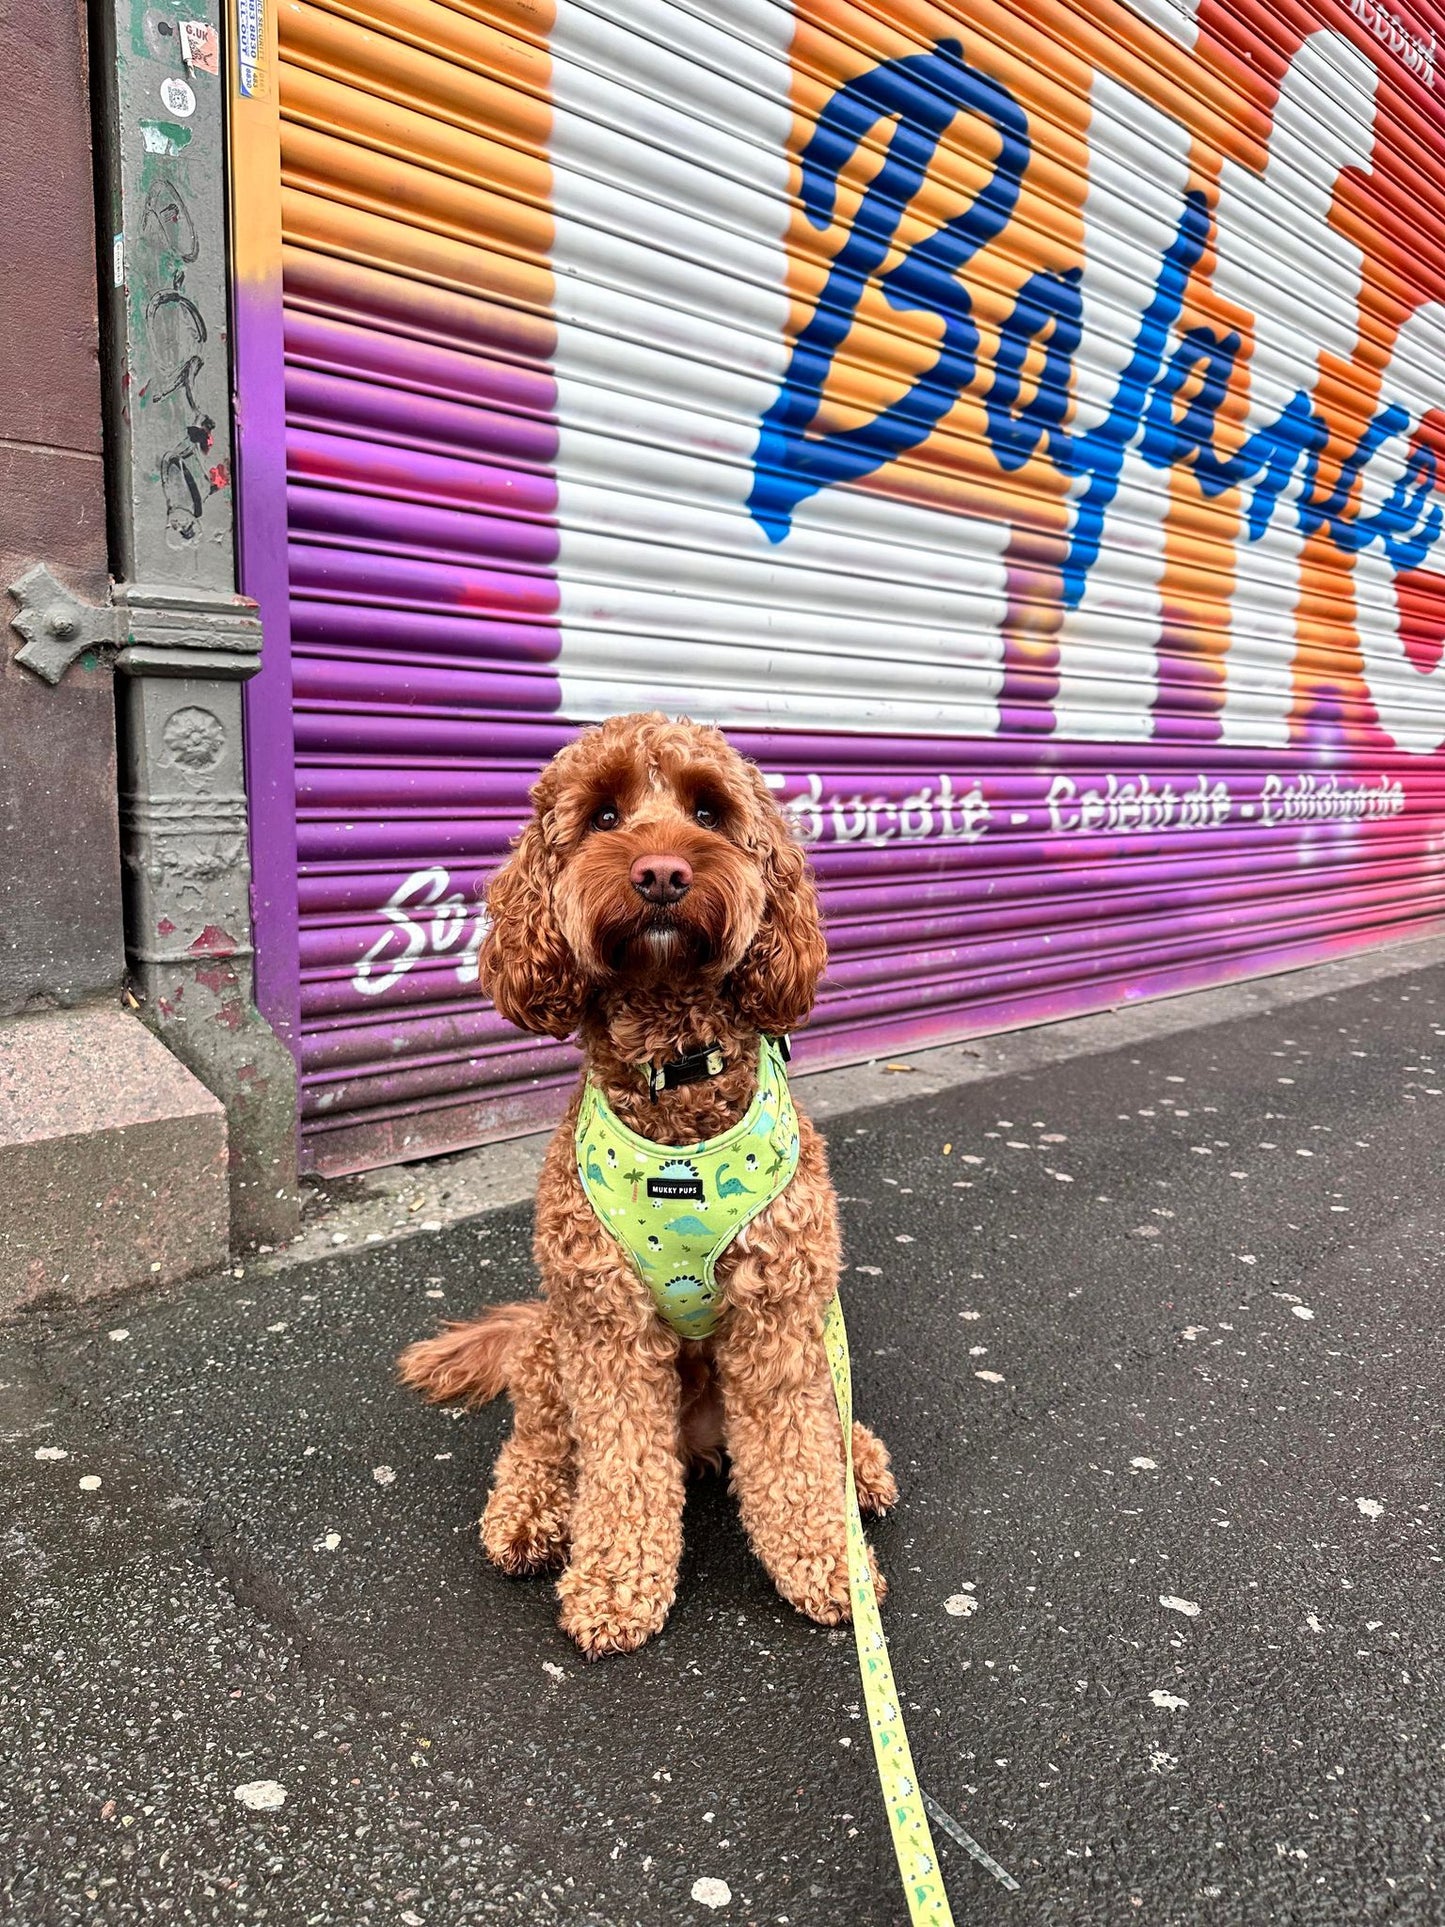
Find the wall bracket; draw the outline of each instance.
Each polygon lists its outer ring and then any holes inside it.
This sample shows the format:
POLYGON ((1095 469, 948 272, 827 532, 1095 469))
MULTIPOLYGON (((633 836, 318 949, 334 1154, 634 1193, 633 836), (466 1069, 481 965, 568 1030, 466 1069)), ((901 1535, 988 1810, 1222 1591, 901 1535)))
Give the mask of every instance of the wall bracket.
POLYGON ((14 660, 49 685, 57 686, 73 662, 88 651, 119 647, 119 620, 117 608, 109 602, 99 605, 87 602, 60 583, 45 564, 38 564, 10 585, 10 593, 19 607, 10 624, 25 639, 14 660))

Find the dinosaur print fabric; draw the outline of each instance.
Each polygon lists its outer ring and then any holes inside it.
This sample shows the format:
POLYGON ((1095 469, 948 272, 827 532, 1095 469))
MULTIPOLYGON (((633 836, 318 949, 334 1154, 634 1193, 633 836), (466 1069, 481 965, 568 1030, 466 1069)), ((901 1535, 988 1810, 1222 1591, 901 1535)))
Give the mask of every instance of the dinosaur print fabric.
POLYGON ((761 1040, 757 1091, 745 1116, 725 1134, 691 1145, 662 1145, 636 1134, 618 1119, 595 1084, 587 1084, 577 1120, 575 1141, 580 1182, 603 1224, 627 1254, 652 1295, 660 1316, 684 1338, 705 1338, 715 1329, 722 1307, 715 1272, 716 1259, 741 1229, 782 1193, 796 1169, 799 1149, 798 1123, 780 1051, 770 1038, 761 1040))

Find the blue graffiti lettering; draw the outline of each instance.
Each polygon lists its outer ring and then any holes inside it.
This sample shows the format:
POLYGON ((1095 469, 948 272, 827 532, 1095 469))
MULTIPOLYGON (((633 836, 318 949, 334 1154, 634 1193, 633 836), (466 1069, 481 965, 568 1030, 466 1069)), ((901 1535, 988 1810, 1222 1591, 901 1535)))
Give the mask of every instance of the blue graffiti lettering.
POLYGON ((886 158, 864 195, 847 238, 835 257, 813 315, 797 337, 779 395, 762 420, 749 510, 772 542, 787 535, 797 503, 830 485, 859 478, 921 443, 975 378, 978 334, 968 293, 956 277, 958 270, 1008 223, 1029 153, 1026 116, 1004 87, 967 65, 958 41, 944 39, 931 52, 894 59, 845 84, 827 104, 802 155, 802 201, 807 218, 821 230, 832 221, 840 171, 875 125, 896 116, 886 158), (967 209, 910 250, 878 282, 893 310, 934 315, 944 326, 936 361, 900 398, 861 427, 810 435, 836 354, 850 331, 863 292, 886 258, 907 206, 922 183, 944 132, 961 111, 993 124, 1000 149, 989 179, 967 209))
POLYGON ((1088 476, 1078 503, 1063 568, 1064 601, 1074 607, 1081 600, 1089 571, 1098 557, 1106 512, 1116 493, 1125 455, 1138 433, 1174 327, 1180 315, 1188 282, 1207 242, 1212 221, 1203 194, 1191 190, 1175 238, 1162 263, 1153 298, 1142 315, 1130 359, 1123 370, 1110 408, 1102 421, 1083 434, 1070 437, 1061 430, 1051 440, 1050 455, 1064 474, 1088 476))
POLYGON ((1387 500, 1375 515, 1357 521, 1363 536, 1361 548, 1378 536, 1394 569, 1401 571, 1414 569, 1422 563, 1440 535, 1445 513, 1438 501, 1432 501, 1439 482, 1435 455, 1426 447, 1414 449, 1387 500))
POLYGON ((1141 453, 1152 466, 1163 468, 1196 460, 1202 452, 1213 450, 1217 412, 1225 396, 1241 342, 1235 331, 1221 337, 1203 326, 1186 331, 1165 370, 1154 385, 1145 414, 1141 453), (1180 416, 1173 413, 1174 402, 1196 376, 1198 384, 1180 416))
POLYGON ((1010 472, 1022 466, 1032 457, 1042 440, 1060 431, 1068 413, 1073 356, 1080 340, 1082 313, 1079 268, 1056 274, 1047 270, 1033 274, 1024 284, 1001 331, 993 382, 985 402, 990 445, 1001 467, 1010 472), (1045 342, 1044 362, 1032 397, 1020 407, 1018 400, 1023 370, 1032 346, 1041 339, 1045 342))
POLYGON ((1409 413, 1396 403, 1383 409, 1369 421, 1353 451, 1342 461, 1335 485, 1325 497, 1318 496, 1318 456, 1311 459, 1305 497, 1300 504, 1300 528, 1307 534, 1326 527, 1335 543, 1348 554, 1360 548, 1365 524, 1348 516, 1349 503, 1359 477, 1380 446, 1409 426, 1409 413))
MULTIPOLYGON (((1031 150, 1027 117, 1004 86, 967 64, 961 43, 950 38, 926 53, 897 58, 849 81, 827 104, 802 155, 802 208, 820 232, 832 224, 841 169, 884 119, 895 120, 884 161, 866 191, 811 317, 797 337, 778 395, 762 420, 748 509, 771 542, 783 540, 799 503, 830 485, 854 481, 919 446, 979 376, 977 327, 958 271, 1011 220, 1031 150), (902 397, 856 428, 814 434, 828 376, 854 324, 860 299, 881 265, 950 125, 964 112, 994 127, 999 149, 989 180, 966 209, 907 252, 878 282, 892 308, 931 315, 944 325, 936 360, 902 397)), ((1420 566, 1445 526, 1435 457, 1423 446, 1411 451, 1386 501, 1370 515, 1356 501, 1373 456, 1410 426, 1408 410, 1388 403, 1367 423, 1326 491, 1319 472, 1331 439, 1329 426, 1303 391, 1229 456, 1217 444, 1218 415, 1241 352, 1241 336, 1196 326, 1177 333, 1190 280, 1211 240, 1214 213, 1204 192, 1190 189, 1107 412, 1090 430, 1072 434, 1067 426, 1074 362, 1082 334, 1081 269, 1039 270, 1024 282, 1002 327, 984 407, 989 448, 1004 473, 1019 470, 1042 449, 1059 474, 1081 481, 1062 567, 1063 602, 1077 607, 1101 550, 1105 523, 1130 448, 1157 469, 1190 468, 1206 500, 1240 489, 1248 540, 1261 540, 1297 474, 1294 509, 1302 535, 1323 531, 1346 554, 1379 542, 1397 571, 1420 566), (1040 345, 1044 356, 1031 396, 1023 398, 1024 370, 1040 345)))

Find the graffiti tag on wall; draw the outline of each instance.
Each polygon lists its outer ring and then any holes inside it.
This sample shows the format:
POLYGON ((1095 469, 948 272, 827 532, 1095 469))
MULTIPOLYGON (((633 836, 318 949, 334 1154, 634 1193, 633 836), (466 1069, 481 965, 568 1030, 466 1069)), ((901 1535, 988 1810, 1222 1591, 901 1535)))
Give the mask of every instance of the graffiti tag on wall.
POLYGON ((379 997, 395 987, 424 958, 438 957, 451 959, 457 984, 471 987, 476 982, 478 953, 486 931, 486 912, 455 887, 449 871, 441 865, 416 870, 400 882, 377 911, 384 928, 357 963, 351 979, 352 987, 360 996, 379 997))

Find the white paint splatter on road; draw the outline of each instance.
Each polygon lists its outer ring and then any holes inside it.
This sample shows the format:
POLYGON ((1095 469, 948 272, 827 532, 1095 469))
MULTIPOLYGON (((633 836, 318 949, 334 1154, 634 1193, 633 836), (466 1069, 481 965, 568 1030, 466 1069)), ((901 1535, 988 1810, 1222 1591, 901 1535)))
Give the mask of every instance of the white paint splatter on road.
POLYGON ((238 1785, 234 1790, 234 1797, 244 1806, 253 1811, 266 1811, 278 1809, 283 1805, 287 1797, 285 1788, 275 1780, 263 1779, 238 1785))

